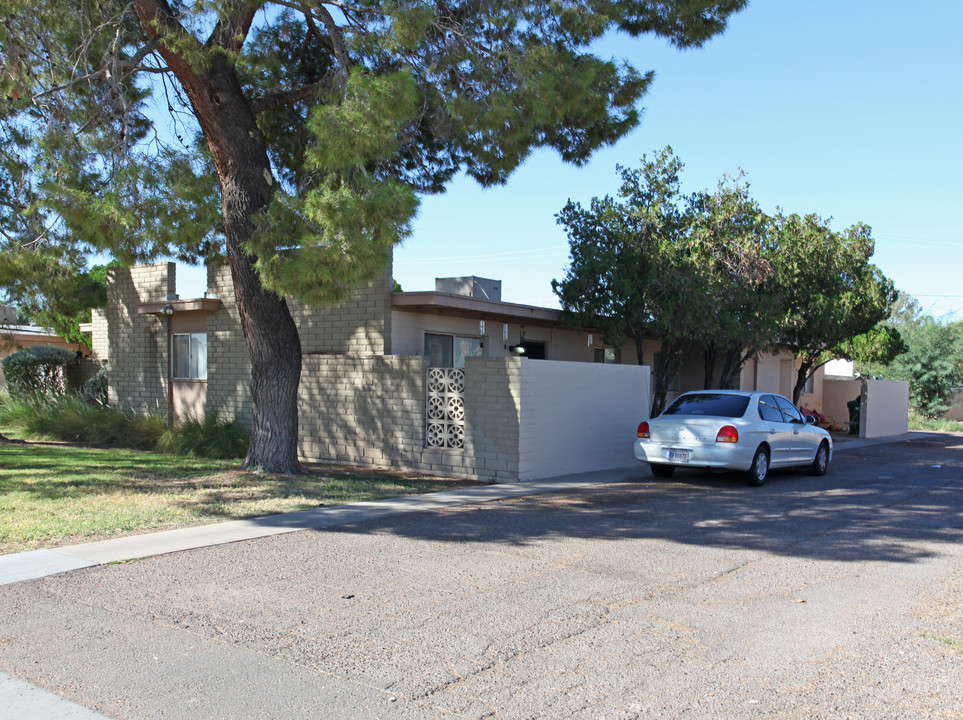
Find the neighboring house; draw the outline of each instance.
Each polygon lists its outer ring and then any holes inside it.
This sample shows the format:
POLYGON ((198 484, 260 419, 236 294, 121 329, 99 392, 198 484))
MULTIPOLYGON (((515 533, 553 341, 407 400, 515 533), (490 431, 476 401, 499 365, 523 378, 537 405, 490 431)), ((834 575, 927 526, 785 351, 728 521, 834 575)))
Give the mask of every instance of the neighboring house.
MULTIPOLYGON (((303 365, 299 396, 300 454, 306 461, 333 461, 399 467, 439 474, 511 481, 633 465, 632 444, 637 424, 649 416, 649 366, 655 362, 660 343, 647 341, 641 368, 632 342, 619 349, 604 345, 597 331, 569 329, 560 310, 502 302, 500 282, 476 277, 438 279, 434 291, 393 293, 390 271, 338 306, 313 309, 288 301, 301 338, 303 365)), ((179 299, 173 262, 108 270, 108 307, 95 313, 91 329, 95 357, 110 364, 110 402, 128 407, 165 409, 175 420, 210 413, 250 426, 249 362, 227 266, 208 269, 208 290, 203 298, 179 299)), ((796 366, 791 357, 763 356, 746 363, 739 387, 790 394, 796 366)), ((701 358, 692 358, 675 379, 673 393, 702 386, 701 358)), ((822 404, 823 376, 820 370, 801 403, 817 410, 822 404)))
MULTIPOLYGON (((90 354, 84 347, 76 343, 68 342, 51 330, 32 325, 16 325, 17 309, 9 306, 0 306, 0 359, 20 350, 33 346, 51 346, 60 347, 75 351, 81 360, 90 354)), ((78 387, 97 370, 90 361, 84 361, 67 369, 67 383, 73 387, 78 387)), ((6 380, 3 374, 2 364, 0 364, 0 387, 6 387, 6 380)))

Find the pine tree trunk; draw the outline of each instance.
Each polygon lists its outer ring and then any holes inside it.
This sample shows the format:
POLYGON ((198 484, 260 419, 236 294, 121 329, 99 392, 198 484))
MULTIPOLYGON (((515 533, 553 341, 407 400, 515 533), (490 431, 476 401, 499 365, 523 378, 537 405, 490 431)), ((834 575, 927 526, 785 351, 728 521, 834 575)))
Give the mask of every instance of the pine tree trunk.
POLYGON ((231 133, 232 142, 228 148, 219 148, 230 159, 225 168, 216 161, 221 185, 227 251, 241 323, 251 362, 250 388, 253 416, 251 441, 243 469, 289 474, 302 472, 297 452, 298 432, 297 398, 302 358, 298 331, 285 301, 274 293, 264 289, 254 267, 255 258, 244 250, 245 243, 255 231, 253 218, 267 208, 272 194, 270 167, 263 139, 244 102, 241 111, 230 122, 241 126, 243 133, 231 133))
MULTIPOLYGON (((301 368, 301 348, 297 328, 283 298, 264 289, 254 267, 257 259, 247 253, 244 247, 255 231, 254 218, 268 208, 273 192, 273 180, 266 145, 250 103, 241 86, 229 52, 210 53, 205 64, 191 56, 203 48, 190 45, 169 5, 164 0, 133 0, 146 37, 153 38, 166 31, 171 37, 179 37, 182 44, 161 42, 157 48, 180 83, 205 138, 221 187, 226 248, 239 312, 252 367, 250 387, 253 412, 252 438, 243 468, 274 473, 297 473, 302 471, 297 452, 298 430, 297 397, 301 368)), ((220 19, 225 27, 217 32, 219 41, 229 46, 245 36, 258 5, 241 3, 233 7, 234 15, 220 19)))

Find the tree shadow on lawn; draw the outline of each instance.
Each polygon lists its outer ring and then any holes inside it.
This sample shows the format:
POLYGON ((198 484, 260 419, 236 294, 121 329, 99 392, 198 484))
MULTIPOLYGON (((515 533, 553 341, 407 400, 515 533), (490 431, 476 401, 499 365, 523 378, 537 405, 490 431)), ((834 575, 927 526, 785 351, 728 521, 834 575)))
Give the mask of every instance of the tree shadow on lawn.
POLYGON ((775 471, 762 488, 747 487, 738 476, 694 471, 680 472, 670 480, 655 479, 644 466, 623 482, 591 486, 568 492, 533 496, 329 528, 326 532, 361 533, 391 533, 419 539, 471 543, 502 543, 521 546, 559 539, 586 538, 617 541, 654 539, 699 546, 755 550, 824 560, 911 562, 934 554, 933 543, 963 542, 963 446, 959 437, 938 435, 931 439, 877 446, 836 454, 828 476, 816 478, 799 471, 775 471))

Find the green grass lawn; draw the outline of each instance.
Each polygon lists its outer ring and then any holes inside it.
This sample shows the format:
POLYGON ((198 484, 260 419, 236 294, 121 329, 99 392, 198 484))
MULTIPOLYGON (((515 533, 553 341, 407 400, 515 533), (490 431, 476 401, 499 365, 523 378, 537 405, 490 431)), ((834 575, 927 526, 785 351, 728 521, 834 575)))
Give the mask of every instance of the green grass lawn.
POLYGON ((238 470, 239 461, 212 460, 120 449, 102 449, 30 442, 0 444, 0 554, 57 546, 156 529, 167 529, 373 499, 431 492, 478 483, 364 468, 315 467, 305 476, 259 475, 238 470))

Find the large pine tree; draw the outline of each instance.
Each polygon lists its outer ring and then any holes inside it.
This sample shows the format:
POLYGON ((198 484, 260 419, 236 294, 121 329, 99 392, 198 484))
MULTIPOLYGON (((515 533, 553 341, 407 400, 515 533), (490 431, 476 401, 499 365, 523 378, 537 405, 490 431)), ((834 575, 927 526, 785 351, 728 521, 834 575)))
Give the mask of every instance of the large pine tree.
POLYGON ((252 440, 245 467, 297 473, 297 392, 301 365, 300 340, 284 298, 292 295, 313 304, 338 300, 386 266, 392 245, 407 236, 419 193, 439 192, 462 169, 483 184, 502 183, 535 147, 554 147, 567 162, 583 163, 596 148, 617 141, 639 123, 638 105, 652 78, 624 63, 598 58, 592 50, 606 33, 656 34, 681 47, 696 46, 723 30, 728 17, 745 5, 745 0, 457 0, 261 1, 217 0, 0 0, 0 195, 0 235, 11 272, 40 284, 81 272, 92 253, 105 253, 126 263, 170 256, 193 260, 227 256, 251 360, 252 440))

